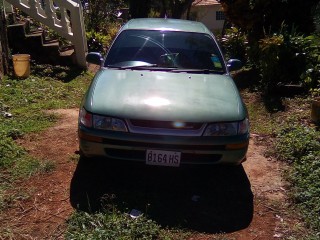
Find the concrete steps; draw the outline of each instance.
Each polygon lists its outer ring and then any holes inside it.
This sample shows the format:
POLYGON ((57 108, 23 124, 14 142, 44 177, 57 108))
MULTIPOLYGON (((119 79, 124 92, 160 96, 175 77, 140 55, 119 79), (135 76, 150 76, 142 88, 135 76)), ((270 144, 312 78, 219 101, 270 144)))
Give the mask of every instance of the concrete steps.
POLYGON ((40 28, 32 29, 30 25, 30 21, 26 18, 25 20, 12 24, 7 27, 9 46, 13 54, 30 54, 31 60, 39 64, 66 65, 75 65, 74 54, 75 56, 73 46, 64 47, 60 47, 59 41, 56 39, 51 39, 47 37, 44 30, 40 28))

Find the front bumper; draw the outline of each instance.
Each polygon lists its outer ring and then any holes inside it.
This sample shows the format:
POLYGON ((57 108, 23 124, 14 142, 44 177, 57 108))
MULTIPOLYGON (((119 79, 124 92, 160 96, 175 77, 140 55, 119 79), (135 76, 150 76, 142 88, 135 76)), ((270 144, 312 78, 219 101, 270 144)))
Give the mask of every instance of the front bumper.
POLYGON ((169 136, 127 133, 122 132, 100 131, 90 129, 80 126, 78 131, 79 137, 80 149, 83 154, 88 157, 105 157, 114 159, 136 161, 141 162, 145 162, 146 154, 146 149, 154 149, 168 151, 174 151, 181 152, 181 164, 239 164, 245 160, 249 142, 249 134, 229 137, 210 137, 178 136, 169 136))

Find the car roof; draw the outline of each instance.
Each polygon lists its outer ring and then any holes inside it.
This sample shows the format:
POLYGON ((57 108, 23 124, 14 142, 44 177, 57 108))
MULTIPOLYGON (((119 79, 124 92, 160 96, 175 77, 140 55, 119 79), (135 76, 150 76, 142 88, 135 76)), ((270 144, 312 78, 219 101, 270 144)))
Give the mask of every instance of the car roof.
POLYGON ((138 18, 136 19, 132 19, 125 24, 122 29, 122 30, 133 29, 138 30, 136 29, 143 30, 166 30, 175 31, 192 32, 201 33, 212 34, 208 28, 202 23, 194 21, 178 19, 158 18, 138 18))

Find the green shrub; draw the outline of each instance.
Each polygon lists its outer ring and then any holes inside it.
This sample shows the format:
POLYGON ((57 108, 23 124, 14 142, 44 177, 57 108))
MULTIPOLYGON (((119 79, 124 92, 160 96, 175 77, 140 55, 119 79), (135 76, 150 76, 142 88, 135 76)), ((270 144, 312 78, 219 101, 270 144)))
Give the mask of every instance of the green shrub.
POLYGON ((120 27, 121 27, 119 23, 115 22, 113 23, 109 23, 103 26, 103 28, 98 32, 94 30, 89 30, 91 31, 86 32, 86 35, 88 43, 88 48, 89 52, 91 51, 100 52, 105 55, 107 49, 109 48, 111 44, 118 32, 120 27))
POLYGON ((20 161, 15 161, 15 164, 10 171, 12 176, 17 178, 21 178, 22 177, 27 178, 35 174, 48 173, 54 170, 55 168, 55 163, 52 161, 41 161, 37 159, 35 159, 31 157, 25 156, 25 157, 19 160, 20 161))
POLYGON ((298 206, 301 210, 308 224, 320 233, 320 149, 319 151, 311 153, 294 162, 293 166, 288 177, 292 185, 292 195, 294 201, 298 206))
POLYGON ((241 60, 244 64, 246 61, 247 43, 247 39, 246 35, 237 28, 236 27, 232 27, 232 28, 226 30, 226 32, 222 38, 218 38, 220 44, 225 55, 227 59, 235 58, 241 60))
POLYGON ((0 132, 0 169, 11 167, 15 161, 21 157, 22 157, 25 152, 22 148, 17 145, 16 144, 11 137, 8 137, 4 132, 0 132))
POLYGON ((309 155, 310 153, 315 152, 320 150, 320 136, 319 132, 312 128, 296 124, 288 124, 279 130, 277 135, 277 139, 275 145, 275 152, 278 159, 286 161, 290 163, 297 161, 305 156, 309 155))
POLYGON ((269 93, 273 91, 276 86, 290 84, 302 85, 306 91, 317 92, 320 87, 320 46, 319 42, 320 38, 316 35, 306 36, 299 35, 294 33, 290 34, 284 30, 282 32, 267 36, 259 41, 259 62, 258 66, 260 70, 262 78, 261 86, 263 91, 269 93))
POLYGON ((311 95, 316 96, 320 96, 320 43, 319 45, 320 39, 320 35, 313 35, 305 37, 298 37, 291 39, 296 45, 300 45, 301 52, 305 57, 306 61, 305 68, 301 76, 302 81, 304 86, 310 91, 311 95))
POLYGON ((293 200, 301 211, 307 223, 316 231, 320 234, 320 136, 319 131, 312 128, 299 125, 292 124, 285 127, 279 131, 275 145, 275 152, 279 159, 286 161, 291 164, 291 166, 286 176, 291 185, 291 195, 293 200))
POLYGON ((90 214, 83 212, 77 212, 69 219, 68 224, 68 228, 65 237, 67 239, 94 239, 98 240, 101 239, 105 240, 122 239, 137 239, 142 240, 157 239, 160 232, 160 227, 156 223, 141 216, 133 220, 128 214, 123 214, 119 212, 115 211, 113 212, 106 212, 102 213, 90 214))
POLYGON ((88 9, 83 12, 84 14, 85 26, 88 31, 94 30, 96 32, 101 32, 108 24, 113 23, 119 21, 117 16, 119 9, 121 9, 127 6, 124 2, 123 0, 116 0, 118 1, 112 0, 89 0, 89 2, 88 9))
POLYGON ((107 40, 107 36, 101 33, 90 30, 92 31, 87 32, 86 34, 88 45, 88 51, 91 52, 99 52, 103 54, 105 53, 104 45, 105 46, 106 46, 107 40))
POLYGON ((107 38, 105 43, 107 48, 109 48, 112 42, 116 36, 121 26, 120 24, 116 22, 116 23, 111 24, 109 25, 107 31, 108 29, 108 33, 107 38))
POLYGON ((266 93, 271 93, 279 86, 289 84, 293 84, 300 85, 302 82, 300 75, 305 71, 306 63, 306 55, 301 51, 301 47, 299 42, 294 42, 296 38, 291 35, 279 33, 268 36, 263 39, 259 40, 259 68, 262 76, 261 89, 266 93))
POLYGON ((261 85, 263 90, 268 92, 269 90, 273 89, 282 78, 281 75, 281 70, 279 67, 281 56, 280 57, 281 52, 284 47, 284 39, 282 35, 272 35, 274 36, 267 37, 259 41, 259 47, 260 53, 259 66, 262 76, 262 81, 261 85))
POLYGON ((258 83, 259 89, 266 95, 273 94, 278 87, 284 85, 301 85, 307 93, 308 90, 314 96, 320 96, 320 38, 319 33, 314 35, 306 36, 297 33, 295 29, 290 30, 284 23, 278 32, 265 33, 265 37, 261 39, 256 43, 247 44, 247 35, 243 32, 236 28, 227 29, 223 37, 218 39, 222 49, 227 58, 237 58, 243 61, 249 67, 257 70, 258 75, 254 78, 258 83))

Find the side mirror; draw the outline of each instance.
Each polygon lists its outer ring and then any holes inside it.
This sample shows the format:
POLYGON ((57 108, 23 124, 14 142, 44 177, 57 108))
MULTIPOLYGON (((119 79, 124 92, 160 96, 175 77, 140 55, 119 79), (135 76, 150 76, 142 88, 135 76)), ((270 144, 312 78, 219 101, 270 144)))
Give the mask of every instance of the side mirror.
POLYGON ((86 57, 86 61, 89 63, 99 65, 101 66, 102 64, 104 59, 103 58, 101 54, 102 53, 96 52, 91 52, 89 53, 88 53, 86 57))
POLYGON ((242 62, 240 60, 236 59, 230 59, 227 63, 227 67, 229 71, 233 71, 240 70, 243 66, 242 62))

